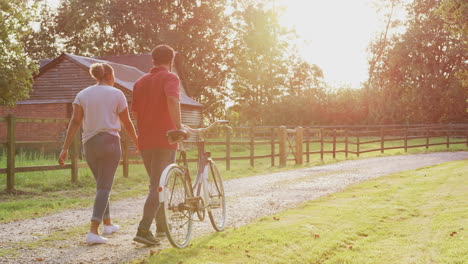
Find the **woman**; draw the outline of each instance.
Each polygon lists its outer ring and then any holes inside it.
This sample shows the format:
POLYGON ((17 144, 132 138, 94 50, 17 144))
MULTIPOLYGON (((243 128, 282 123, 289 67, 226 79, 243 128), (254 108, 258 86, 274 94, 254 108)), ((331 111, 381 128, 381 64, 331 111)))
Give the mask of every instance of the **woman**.
POLYGON ((116 169, 119 164, 121 152, 119 133, 122 125, 137 146, 137 138, 134 127, 130 119, 126 99, 122 91, 112 87, 115 81, 113 69, 108 63, 96 63, 90 66, 90 74, 98 83, 89 87, 78 93, 73 103, 73 114, 67 132, 65 141, 59 157, 59 164, 63 166, 68 154, 68 149, 72 142, 75 134, 83 122, 83 133, 82 138, 87 162, 96 180, 97 189, 91 221, 90 230, 86 237, 86 243, 106 243, 108 239, 99 235, 98 228, 100 224, 104 222, 103 235, 111 234, 119 229, 119 225, 112 225, 109 208, 109 197, 116 169))

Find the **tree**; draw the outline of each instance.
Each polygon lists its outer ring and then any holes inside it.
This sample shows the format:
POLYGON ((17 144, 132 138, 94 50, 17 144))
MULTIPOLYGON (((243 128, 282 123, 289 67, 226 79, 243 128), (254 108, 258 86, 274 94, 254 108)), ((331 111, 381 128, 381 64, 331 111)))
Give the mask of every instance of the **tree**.
POLYGON ((36 5, 23 0, 0 0, 0 105, 13 105, 18 101, 27 98, 32 87, 33 83, 33 75, 38 67, 28 57, 24 49, 24 45, 21 41, 22 37, 30 32, 31 28, 30 23, 30 19, 36 9, 36 5))
POLYGON ((389 49, 384 53, 375 73, 377 77, 372 83, 372 88, 376 97, 380 98, 378 106, 380 115, 370 116, 375 122, 392 123, 422 123, 459 122, 463 121, 465 114, 465 98, 467 98, 467 88, 461 75, 466 72, 466 46, 462 36, 451 34, 444 25, 444 21, 436 11, 440 6, 440 2, 428 0, 415 0, 407 5, 409 15, 406 24, 406 32, 396 36, 392 41, 389 49))
POLYGON ((25 50, 29 57, 35 61, 40 61, 41 59, 58 57, 59 51, 60 41, 57 37, 55 30, 55 18, 56 12, 49 7, 46 3, 42 4, 38 4, 37 14, 33 17, 31 22, 37 25, 38 28, 30 30, 28 33, 23 35, 21 40, 24 44, 25 50))
POLYGON ((288 31, 284 28, 280 26, 276 10, 266 8, 262 3, 254 5, 250 5, 236 13, 237 17, 236 31, 237 49, 235 54, 236 62, 233 75, 233 98, 246 121, 258 124, 262 122, 262 107, 276 102, 279 97, 285 94, 286 81, 290 63, 287 59, 289 57, 290 45, 287 40, 288 31))
POLYGON ((177 58, 184 62, 182 66, 187 76, 185 86, 192 97, 205 104, 208 115, 211 119, 224 114, 224 100, 227 96, 226 83, 232 57, 230 53, 232 49, 230 18, 225 13, 230 4, 224 0, 202 1, 191 0, 183 1, 145 0, 136 1, 118 0, 63 0, 55 15, 52 29, 42 34, 54 34, 63 51, 85 56, 95 56, 148 53, 158 44, 170 44, 179 54, 177 58))
POLYGON ((364 123, 367 117, 367 111, 365 101, 366 90, 360 89, 354 89, 347 87, 341 87, 328 91, 327 93, 324 107, 323 118, 327 124, 334 125, 355 125, 364 123))
POLYGON ((463 0, 443 0, 439 7, 437 11, 444 21, 446 28, 450 31, 457 34, 461 34, 465 36, 468 34, 468 2, 463 0))
POLYGON ((325 85, 323 78, 324 77, 322 69, 315 64, 311 64, 307 62, 296 54, 294 54, 288 59, 289 69, 289 73, 287 77, 287 91, 289 95, 296 96, 303 96, 307 90, 315 90, 319 95, 323 90, 325 85))
POLYGON ((382 112, 382 107, 380 107, 383 103, 384 98, 380 96, 376 96, 376 94, 380 93, 379 84, 381 82, 380 75, 376 73, 377 68, 381 67, 383 62, 383 58, 391 47, 393 31, 401 25, 401 21, 395 17, 395 14, 402 4, 402 0, 380 0, 377 4, 377 12, 384 12, 383 16, 384 18, 384 30, 373 39, 369 45, 368 49, 370 56, 368 62, 369 66, 368 73, 368 78, 364 85, 364 91, 366 98, 364 102, 366 114, 376 120, 380 120, 384 118, 385 113, 382 112))

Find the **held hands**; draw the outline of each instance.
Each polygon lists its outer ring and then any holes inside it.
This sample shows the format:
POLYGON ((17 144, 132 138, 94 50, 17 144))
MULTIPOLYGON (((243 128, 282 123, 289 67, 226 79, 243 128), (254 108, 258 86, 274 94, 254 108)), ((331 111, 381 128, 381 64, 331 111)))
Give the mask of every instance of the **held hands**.
POLYGON ((62 149, 62 150, 59 156, 58 163, 62 166, 66 165, 65 164, 65 160, 67 159, 68 151, 67 149, 62 149))

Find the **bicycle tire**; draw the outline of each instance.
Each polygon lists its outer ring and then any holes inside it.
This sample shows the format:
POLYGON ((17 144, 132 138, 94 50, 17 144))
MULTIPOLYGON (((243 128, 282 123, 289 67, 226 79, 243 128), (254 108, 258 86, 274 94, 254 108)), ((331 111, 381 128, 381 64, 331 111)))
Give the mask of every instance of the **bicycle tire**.
POLYGON ((223 230, 225 226, 226 220, 226 213, 225 194, 222 179, 218 169, 214 161, 210 160, 208 165, 209 167, 208 183, 207 188, 209 199, 208 214, 212 225, 215 230, 219 232, 223 230))
POLYGON ((187 198, 191 197, 190 190, 185 179, 183 169, 177 165, 173 166, 166 171, 166 175, 161 175, 166 178, 163 188, 164 196, 164 200, 162 201, 162 205, 164 213, 164 226, 167 237, 170 243, 177 248, 185 248, 189 243, 191 238, 193 209, 190 209, 187 205, 187 198))

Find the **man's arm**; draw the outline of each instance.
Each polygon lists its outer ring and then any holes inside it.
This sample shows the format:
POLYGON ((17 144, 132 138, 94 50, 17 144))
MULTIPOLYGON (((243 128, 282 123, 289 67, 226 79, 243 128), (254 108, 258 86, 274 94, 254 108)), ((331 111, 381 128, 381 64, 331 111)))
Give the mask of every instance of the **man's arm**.
POLYGON ((59 164, 63 166, 67 157, 68 151, 69 148, 71 144, 76 133, 80 127, 83 119, 83 110, 81 106, 77 104, 73 104, 73 113, 68 127, 64 144, 62 148, 62 150, 59 157, 59 164))
POLYGON ((177 129, 182 129, 181 113, 180 106, 180 101, 178 97, 174 96, 167 96, 167 101, 169 113, 172 119, 175 124, 177 129))

